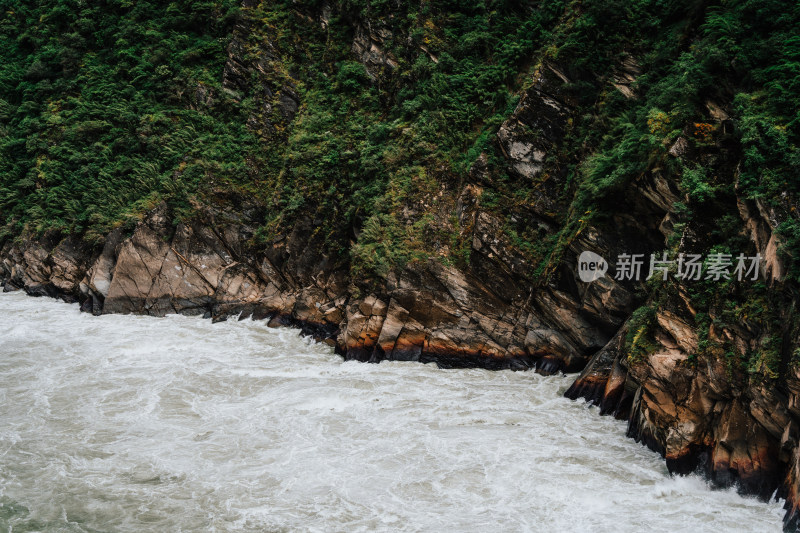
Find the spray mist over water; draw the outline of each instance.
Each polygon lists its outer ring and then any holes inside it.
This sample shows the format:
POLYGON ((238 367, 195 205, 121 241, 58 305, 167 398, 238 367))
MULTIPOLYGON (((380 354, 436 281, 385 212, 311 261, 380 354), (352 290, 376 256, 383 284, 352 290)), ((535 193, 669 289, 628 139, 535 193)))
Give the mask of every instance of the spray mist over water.
POLYGON ((446 370, 416 363, 385 362, 377 365, 343 361, 326 346, 302 338, 292 329, 268 329, 263 321, 212 323, 189 317, 88 316, 73 305, 13 293, 0 295, 0 531, 134 532, 149 531, 572 531, 600 532, 679 531, 781 531, 781 503, 766 504, 728 490, 712 490, 699 477, 671 478, 659 456, 623 436, 626 425, 561 396, 573 378, 510 371, 446 370))

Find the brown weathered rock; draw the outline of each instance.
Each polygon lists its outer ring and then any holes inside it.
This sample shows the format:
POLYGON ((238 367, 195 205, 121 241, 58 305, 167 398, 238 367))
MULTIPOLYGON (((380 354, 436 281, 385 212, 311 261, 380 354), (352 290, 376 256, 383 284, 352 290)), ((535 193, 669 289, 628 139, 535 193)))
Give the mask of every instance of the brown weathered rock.
MULTIPOLYGON (((798 430, 787 409, 788 399, 771 387, 755 383, 744 389, 732 386, 733 375, 710 359, 696 366, 689 365, 688 356, 697 352, 698 342, 695 330, 682 318, 673 312, 661 311, 655 316, 659 328, 654 335, 662 347, 639 361, 628 363, 621 330, 590 362, 565 395, 574 399, 581 397, 600 405, 603 413, 613 413, 629 420, 628 435, 664 455, 670 471, 683 474, 699 470, 705 472, 713 482, 723 486, 737 485, 741 491, 767 498, 781 483, 790 462, 796 461, 798 430), (628 395, 627 405, 621 400, 628 395)), ((791 473, 784 485, 790 494, 796 494, 796 479, 791 473)), ((790 499, 789 520, 797 520, 796 499, 790 499)))
POLYGON ((395 69, 398 65, 397 61, 385 49, 385 43, 392 38, 392 30, 367 21, 356 25, 352 46, 352 51, 361 63, 365 65, 368 75, 374 79, 381 77, 383 69, 395 69))
POLYGON ((538 213, 548 216, 563 209, 563 205, 557 200, 559 196, 559 187, 562 183, 562 173, 548 175, 548 179, 544 180, 545 160, 548 154, 554 150, 565 134, 574 103, 571 93, 567 88, 570 81, 557 66, 545 62, 534 74, 530 88, 523 94, 514 112, 500 127, 497 134, 498 145, 508 162, 509 170, 525 180, 542 181, 540 194, 536 209, 538 213))
POLYGON ((776 226, 775 217, 771 216, 761 200, 747 200, 739 198, 737 204, 740 215, 758 252, 763 259, 760 265, 762 275, 767 279, 774 282, 781 279, 786 271, 781 259, 778 254, 779 238, 773 231, 776 226))

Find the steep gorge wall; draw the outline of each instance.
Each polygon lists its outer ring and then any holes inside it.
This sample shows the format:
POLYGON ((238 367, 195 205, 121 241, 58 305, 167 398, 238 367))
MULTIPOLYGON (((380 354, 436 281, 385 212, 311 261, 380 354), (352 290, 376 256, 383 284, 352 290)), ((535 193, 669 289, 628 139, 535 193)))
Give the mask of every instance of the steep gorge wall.
MULTIPOLYGON (((382 284, 365 284, 326 254, 310 217, 303 217, 265 249, 251 245, 261 205, 238 196, 221 199, 218 207, 205 206, 191 223, 172 224, 173 215, 165 204, 148 213, 128 237, 114 230, 101 249, 88 247, 76 238, 8 241, 0 251, 0 272, 7 288, 22 288, 32 294, 47 294, 81 302, 84 309, 96 313, 201 314, 219 319, 234 315, 269 317, 276 324, 299 324, 335 346, 346 358, 370 361, 389 359, 434 361, 444 367, 536 368, 545 373, 581 371, 591 356, 608 342, 635 306, 634 284, 607 277, 589 285, 581 282, 574 267, 577 255, 587 248, 609 257, 626 250, 625 243, 635 242, 633 250, 643 252, 664 237, 658 230, 677 191, 656 175, 645 178, 629 192, 630 210, 620 216, 610 232, 588 226, 568 246, 554 282, 542 284, 534 273, 536 266, 518 251, 500 229, 504 222, 492 211, 481 206, 482 192, 492 178, 482 157, 476 161, 466 182, 441 185, 433 224, 450 224, 451 213, 456 213, 463 237, 471 251, 469 265, 458 267, 435 258, 411 262, 402 270, 390 273, 382 284)), ((513 113, 500 128, 495 140, 513 173, 534 181, 545 172, 545 158, 556 150, 568 127, 573 107, 566 76, 554 65, 542 64, 513 113)), ((536 203, 523 214, 550 233, 559 230, 553 212, 565 209, 561 198, 563 174, 544 181, 536 203)), ((224 74, 230 86, 244 86, 245 67, 238 62, 236 39, 224 74)), ((382 56, 373 50, 362 58, 367 64, 382 56)), ((353 50, 359 52, 363 35, 357 32, 353 50)))

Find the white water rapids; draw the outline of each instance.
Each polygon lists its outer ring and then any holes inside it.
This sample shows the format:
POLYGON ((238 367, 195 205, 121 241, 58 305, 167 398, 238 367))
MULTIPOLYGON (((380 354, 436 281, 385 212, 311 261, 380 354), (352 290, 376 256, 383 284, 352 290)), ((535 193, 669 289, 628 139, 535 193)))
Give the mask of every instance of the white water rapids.
POLYGON ((233 320, 218 324, 190 317, 89 316, 74 305, 12 293, 0 295, 0 531, 92 532, 253 531, 427 531, 720 532, 780 532, 782 505, 739 496, 732 490, 713 490, 699 477, 670 477, 660 456, 624 436, 626 423, 599 416, 596 409, 561 397, 574 376, 543 377, 532 372, 448 370, 417 363, 384 362, 378 365, 344 361, 328 347, 300 337, 294 329, 269 329, 264 322, 233 320))

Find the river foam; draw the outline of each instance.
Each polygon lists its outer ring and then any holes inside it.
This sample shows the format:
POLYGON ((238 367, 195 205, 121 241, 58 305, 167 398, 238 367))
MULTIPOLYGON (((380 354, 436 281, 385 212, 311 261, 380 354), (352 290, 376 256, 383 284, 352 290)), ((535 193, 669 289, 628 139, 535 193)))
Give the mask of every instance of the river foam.
POLYGON ((625 423, 597 415, 596 409, 561 397, 573 377, 507 371, 447 370, 416 363, 386 362, 377 365, 342 361, 329 347, 301 338, 294 329, 269 329, 264 322, 247 321, 218 323, 188 317, 92 316, 80 313, 77 306, 11 292, 0 296, 0 530, 89 532, 192 531, 563 531, 588 532, 693 531, 781 531, 781 503, 765 503, 725 490, 713 490, 697 476, 670 477, 660 456, 624 437, 625 423))

